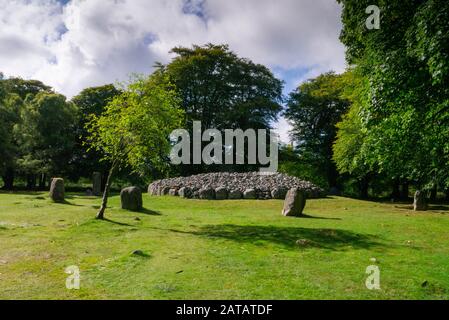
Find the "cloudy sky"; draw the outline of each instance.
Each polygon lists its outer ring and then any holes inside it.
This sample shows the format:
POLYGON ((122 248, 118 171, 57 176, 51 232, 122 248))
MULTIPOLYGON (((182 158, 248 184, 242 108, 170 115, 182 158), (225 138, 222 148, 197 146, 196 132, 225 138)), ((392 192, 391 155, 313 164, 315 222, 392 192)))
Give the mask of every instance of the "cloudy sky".
MULTIPOLYGON (((71 97, 84 88, 127 79, 130 73, 150 73, 155 61, 167 63, 170 59, 169 51, 173 46, 212 43, 227 43, 233 51, 258 63, 266 64, 275 74, 286 82, 285 93, 290 91, 303 81, 329 70, 340 72, 345 68, 344 49, 338 38, 341 29, 340 16, 340 7, 335 0, 59 0, 0 0, 0 71, 9 76, 38 79, 51 86, 57 91, 71 97)), ((276 126, 283 140, 287 141, 288 124, 282 118, 276 126)))

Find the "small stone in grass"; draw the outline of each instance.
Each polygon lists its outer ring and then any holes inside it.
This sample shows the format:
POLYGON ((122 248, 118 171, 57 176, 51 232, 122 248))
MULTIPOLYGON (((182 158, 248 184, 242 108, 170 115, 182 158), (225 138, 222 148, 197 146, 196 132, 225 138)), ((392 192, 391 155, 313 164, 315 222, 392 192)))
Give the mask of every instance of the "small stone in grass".
POLYGON ((424 288, 428 286, 428 281, 426 280, 420 285, 424 288))
POLYGON ((301 239, 296 241, 296 245, 297 245, 301 247, 305 247, 310 246, 312 245, 312 241, 311 241, 307 239, 301 239))
POLYGON ((133 255, 142 256, 144 255, 143 251, 139 250, 134 250, 136 251, 133 251, 132 255, 133 253, 133 255))

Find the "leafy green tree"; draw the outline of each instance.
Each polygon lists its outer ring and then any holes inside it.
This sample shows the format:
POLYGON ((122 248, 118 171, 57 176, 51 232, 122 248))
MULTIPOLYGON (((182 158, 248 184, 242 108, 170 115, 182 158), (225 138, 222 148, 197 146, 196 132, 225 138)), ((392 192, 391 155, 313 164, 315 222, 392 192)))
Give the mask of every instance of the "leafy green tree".
POLYGON ((336 124, 341 120, 342 116, 347 110, 349 106, 349 100, 342 98, 342 93, 344 89, 342 76, 330 72, 308 81, 291 93, 287 103, 287 108, 285 112, 285 116, 292 125, 292 135, 297 144, 297 150, 300 157, 306 162, 315 167, 325 178, 329 187, 338 187, 338 172, 332 158, 332 147, 336 137, 336 124))
POLYGON ((161 81, 153 76, 148 79, 138 79, 129 85, 127 89, 117 96, 108 104, 104 113, 100 116, 94 116, 88 127, 88 131, 91 135, 90 142, 92 147, 103 154, 105 159, 111 164, 103 196, 101 207, 97 215, 97 219, 104 219, 104 213, 106 209, 110 188, 114 174, 125 167, 130 167, 132 171, 144 175, 153 167, 166 167, 170 143, 168 137, 173 130, 182 127, 183 113, 179 107, 180 101, 172 86, 166 81, 161 81))
POLYGON ((25 106, 20 110, 21 122, 15 128, 15 132, 20 148, 20 154, 17 160, 18 167, 21 172, 27 174, 30 180, 29 187, 34 187, 35 179, 36 174, 45 174, 54 173, 61 174, 66 173, 71 164, 72 158, 72 152, 75 141, 76 110, 74 105, 66 101, 65 97, 59 94, 43 92, 39 92, 35 97, 28 96, 25 102, 25 106))
POLYGON ((21 103, 21 99, 16 95, 8 95, 5 89, 4 89, 2 81, 0 81, 0 156, 0 173, 4 179, 6 189, 11 189, 13 181, 9 178, 14 176, 11 171, 14 166, 15 156, 17 152, 17 147, 15 143, 13 132, 14 125, 19 121, 19 118, 17 105, 21 103))
POLYGON ((3 145, 2 167, 1 171, 5 189, 11 190, 14 186, 14 179, 17 172, 17 161, 19 157, 20 147, 16 133, 14 129, 16 125, 20 124, 21 120, 20 115, 24 106, 24 102, 27 98, 31 98, 40 92, 51 92, 51 88, 36 80, 24 80, 20 78, 6 78, 2 75, 0 78, 0 104, 2 105, 1 118, 2 130, 4 131, 2 135, 3 145))
MULTIPOLYGON (((191 130, 193 121, 201 121, 204 128, 214 128, 219 130, 230 129, 270 129, 271 122, 275 120, 282 109, 281 104, 283 83, 274 77, 272 73, 267 67, 239 57, 225 45, 218 45, 208 44, 204 46, 193 46, 192 48, 176 47, 171 51, 177 56, 167 65, 160 65, 156 74, 167 76, 176 87, 181 99, 181 105, 185 113, 185 129, 191 130)), ((182 166, 182 174, 189 174, 200 171, 214 170, 221 170, 221 167, 209 166, 182 166)), ((240 167, 226 168, 226 170, 234 170, 247 169, 240 167)))
POLYGON ((449 20, 449 2, 442 0, 412 0, 378 1, 381 12, 381 28, 377 30, 368 30, 363 23, 367 17, 365 10, 371 3, 367 0, 341 0, 343 7, 342 19, 344 27, 341 38, 347 49, 348 63, 356 65, 369 84, 366 94, 366 103, 362 104, 360 113, 366 132, 366 138, 360 149, 366 164, 394 179, 404 179, 415 181, 419 188, 429 189, 438 184, 448 184, 448 147, 449 75, 448 42, 449 20))
POLYGON ((88 88, 83 90, 71 100, 76 105, 78 110, 78 123, 76 127, 76 144, 73 153, 74 170, 71 174, 72 179, 76 180, 80 177, 91 177, 93 172, 97 171, 103 173, 104 177, 103 181, 105 181, 110 164, 105 161, 101 161, 103 156, 99 151, 91 149, 84 143, 88 140, 89 134, 85 126, 91 121, 93 116, 99 116, 104 112, 107 105, 113 98, 121 93, 114 85, 110 84, 104 86, 88 88))

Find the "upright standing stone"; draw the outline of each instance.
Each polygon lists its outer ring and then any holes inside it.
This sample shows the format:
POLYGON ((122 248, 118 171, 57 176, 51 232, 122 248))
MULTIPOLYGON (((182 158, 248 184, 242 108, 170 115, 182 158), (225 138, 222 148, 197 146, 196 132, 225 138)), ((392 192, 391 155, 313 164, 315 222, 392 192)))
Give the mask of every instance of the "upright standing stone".
POLYGON ((100 196, 101 194, 101 190, 102 176, 100 172, 94 172, 93 175, 92 179, 93 181, 93 186, 92 191, 94 196, 100 196))
POLYGON ((53 178, 51 181, 50 191, 50 195, 51 199, 55 202, 64 202, 65 198, 65 193, 64 180, 61 178, 53 178))
POLYGON ((298 188, 294 188, 289 190, 286 196, 284 206, 282 213, 285 216, 294 216, 298 217, 302 215, 306 202, 306 197, 304 192, 297 189, 298 188))
POLYGON ((216 189, 215 190, 216 200, 226 200, 228 197, 228 190, 225 188, 221 187, 216 189))
POLYGON ((124 189, 123 189, 120 194, 121 198, 121 208, 127 210, 134 211, 138 211, 142 210, 143 207, 142 194, 141 190, 137 187, 129 187, 124 189))
POLYGON ((203 200, 214 200, 215 198, 215 190, 209 187, 205 187, 199 190, 199 198, 203 200))
POLYGON ((426 199, 425 194, 423 191, 417 190, 414 197, 414 211, 425 211, 428 209, 426 199))
POLYGON ((231 190, 229 193, 228 198, 232 200, 237 200, 242 199, 243 194, 242 193, 241 191, 237 190, 231 190))
POLYGON ((187 199, 192 197, 192 190, 190 188, 186 187, 183 187, 179 189, 178 193, 181 198, 183 198, 187 199))
POLYGON ((257 199, 257 195, 256 190, 252 189, 248 189, 244 191, 243 195, 244 199, 257 199))

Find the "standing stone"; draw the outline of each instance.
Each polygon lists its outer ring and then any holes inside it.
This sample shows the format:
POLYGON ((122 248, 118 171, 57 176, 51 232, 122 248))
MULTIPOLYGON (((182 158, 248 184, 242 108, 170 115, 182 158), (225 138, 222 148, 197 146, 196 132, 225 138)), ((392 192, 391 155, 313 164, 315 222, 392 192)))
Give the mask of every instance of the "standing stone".
POLYGON ((50 191, 50 195, 51 199, 55 202, 64 202, 65 198, 65 193, 64 180, 61 178, 53 178, 51 181, 50 191))
POLYGON ((169 195, 170 189, 172 188, 168 187, 163 187, 161 191, 161 195, 164 196, 169 195))
POLYGON ((220 187, 222 188, 217 188, 215 191, 216 199, 219 200, 226 200, 228 197, 228 190, 226 188, 220 187))
POLYGON ((120 194, 121 200, 121 208, 127 210, 134 211, 138 211, 142 210, 143 204, 142 198, 142 194, 141 190, 137 187, 129 187, 122 190, 120 194))
POLYGON ((169 195, 172 196, 178 196, 178 190, 175 188, 173 188, 169 190, 169 195))
POLYGON ((229 194, 228 198, 232 200, 238 200, 242 199, 242 195, 243 196, 241 191, 237 190, 231 190, 229 194))
POLYGON ((426 211, 428 208, 425 194, 423 191, 417 190, 414 197, 414 211, 426 211))
POLYGON ((215 197, 215 193, 214 189, 206 187, 199 190, 199 198, 205 200, 213 200, 215 197))
POLYGON ((243 195, 244 199, 257 199, 257 195, 256 190, 252 189, 247 189, 244 193, 243 195))
POLYGON ((183 187, 179 189, 178 193, 181 198, 183 198, 188 199, 192 197, 192 190, 190 188, 186 187, 183 187))
POLYGON ((101 194, 101 184, 102 176, 100 172, 94 172, 92 178, 93 182, 93 186, 92 191, 94 196, 100 196, 101 194))
POLYGON ((282 213, 283 215, 288 217, 290 216, 294 216, 298 217, 302 215, 306 202, 306 198, 304 192, 297 189, 298 188, 294 188, 289 190, 286 196, 284 206, 282 213))

